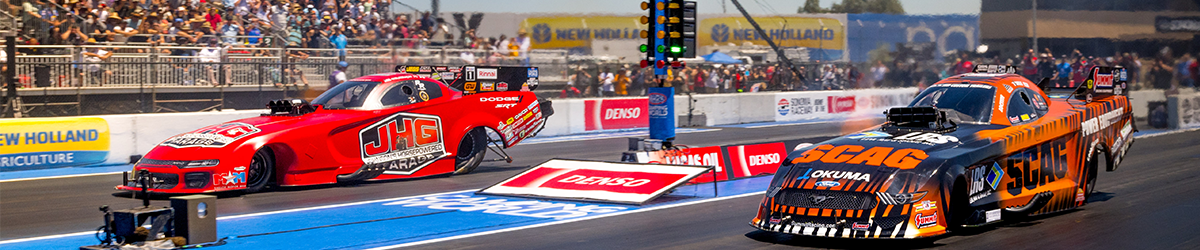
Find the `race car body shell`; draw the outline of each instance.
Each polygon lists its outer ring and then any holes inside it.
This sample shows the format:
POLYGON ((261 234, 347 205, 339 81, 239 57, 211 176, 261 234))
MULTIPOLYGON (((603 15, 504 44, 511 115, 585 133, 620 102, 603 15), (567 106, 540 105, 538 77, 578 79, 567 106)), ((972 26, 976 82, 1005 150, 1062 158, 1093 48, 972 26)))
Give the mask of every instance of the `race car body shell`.
MULTIPOLYGON (((167 139, 148 152, 135 166, 134 170, 148 170, 153 180, 149 191, 160 193, 198 193, 245 189, 247 185, 247 170, 256 151, 268 149, 274 160, 274 183, 283 186, 328 184, 338 182, 338 176, 344 176, 367 170, 384 171, 371 179, 409 178, 452 173, 455 169, 455 156, 462 138, 474 128, 486 128, 495 131, 508 147, 535 135, 545 123, 537 97, 527 91, 484 92, 467 95, 436 80, 407 73, 388 73, 360 77, 347 82, 365 82, 375 84, 367 93, 360 93, 367 103, 358 108, 331 108, 319 105, 312 112, 301 114, 266 114, 210 126, 167 139), (389 99, 401 99, 400 104, 383 105, 389 99)), ((142 190, 138 183, 129 180, 116 188, 122 190, 142 190)))
POLYGON ((1050 213, 1078 207, 1086 202, 1089 169, 1085 161, 1093 157, 1108 162, 1110 172, 1116 168, 1132 141, 1132 112, 1124 95, 1090 95, 1091 101, 1060 97, 1051 98, 1023 77, 1010 74, 967 74, 944 79, 918 95, 913 107, 932 96, 956 91, 986 94, 989 98, 970 97, 952 101, 959 102, 981 99, 986 112, 977 112, 977 120, 957 123, 952 129, 929 129, 934 126, 902 128, 882 126, 816 144, 789 154, 774 179, 751 225, 764 230, 803 235, 851 238, 917 238, 945 234, 952 224, 970 226, 984 225, 1012 217, 1050 213), (1009 105, 1014 100, 1022 103, 1009 105))

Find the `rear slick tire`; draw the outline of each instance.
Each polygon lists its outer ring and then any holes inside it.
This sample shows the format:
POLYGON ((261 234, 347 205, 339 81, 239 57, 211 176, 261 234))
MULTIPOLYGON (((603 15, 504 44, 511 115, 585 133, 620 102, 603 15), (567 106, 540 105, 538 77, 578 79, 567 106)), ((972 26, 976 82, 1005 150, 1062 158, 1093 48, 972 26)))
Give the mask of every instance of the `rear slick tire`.
POLYGON ((272 151, 268 148, 264 148, 255 152, 255 153, 247 169, 246 179, 247 185, 246 189, 243 191, 246 193, 253 193, 261 191, 271 180, 274 173, 274 157, 272 151))
POLYGON ((1087 173, 1084 186, 1084 193, 1085 203, 1091 198, 1095 191, 1095 187, 1097 182, 1098 172, 1100 168, 1099 164, 1103 161, 1102 156, 1102 152, 1097 151, 1085 163, 1084 169, 1087 173))
POLYGON ((467 174, 474 170, 483 160, 486 154, 487 140, 488 140, 486 131, 482 128, 474 128, 465 134, 460 142, 455 159, 455 170, 452 174, 467 174))

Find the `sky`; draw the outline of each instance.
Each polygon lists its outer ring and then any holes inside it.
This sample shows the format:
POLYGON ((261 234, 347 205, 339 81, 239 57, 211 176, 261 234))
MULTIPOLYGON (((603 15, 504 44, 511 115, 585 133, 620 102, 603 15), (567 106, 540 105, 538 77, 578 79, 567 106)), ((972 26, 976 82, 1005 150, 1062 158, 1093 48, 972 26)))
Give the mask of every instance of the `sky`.
MULTIPOLYGON (((577 13, 632 14, 639 14, 643 13, 638 6, 642 0, 440 0, 440 12, 504 12, 577 13)), ((980 14, 981 0, 899 0, 908 14, 980 14)), ((739 0, 749 13, 756 15, 769 14, 793 14, 805 1, 803 0, 739 0)), ((723 13, 738 14, 737 8, 728 0, 696 0, 700 13, 715 14, 723 13)), ((431 8, 431 0, 400 0, 398 1, 421 10, 427 10, 431 8)), ((842 0, 820 0, 821 6, 827 7, 842 0)))

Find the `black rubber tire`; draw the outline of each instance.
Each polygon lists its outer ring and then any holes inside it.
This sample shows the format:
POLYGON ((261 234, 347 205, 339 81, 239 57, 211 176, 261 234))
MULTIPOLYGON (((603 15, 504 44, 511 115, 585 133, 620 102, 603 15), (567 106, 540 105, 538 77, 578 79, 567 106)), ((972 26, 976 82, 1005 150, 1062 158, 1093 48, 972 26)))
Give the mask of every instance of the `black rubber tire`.
POLYGON ((247 187, 244 192, 249 193, 260 192, 273 179, 275 162, 273 152, 268 148, 264 148, 255 152, 251 162, 247 168, 247 187))
POLYGON ((963 179, 958 179, 952 187, 951 194, 947 203, 951 203, 946 208, 949 212, 949 218, 947 221, 947 227, 949 231, 963 230, 967 220, 971 213, 970 206, 968 200, 969 199, 967 191, 968 187, 963 179))
POLYGON ((466 174, 472 171, 482 162, 487 150, 487 134, 484 128, 479 127, 471 130, 465 134, 460 142, 455 159, 455 169, 454 174, 466 174))
POLYGON ((1093 156, 1085 162, 1084 171, 1086 171, 1086 176, 1084 190, 1085 204, 1087 199, 1090 199, 1094 193, 1096 184, 1098 178, 1099 163, 1104 160, 1101 158, 1103 153, 1098 151, 1093 153, 1093 156))

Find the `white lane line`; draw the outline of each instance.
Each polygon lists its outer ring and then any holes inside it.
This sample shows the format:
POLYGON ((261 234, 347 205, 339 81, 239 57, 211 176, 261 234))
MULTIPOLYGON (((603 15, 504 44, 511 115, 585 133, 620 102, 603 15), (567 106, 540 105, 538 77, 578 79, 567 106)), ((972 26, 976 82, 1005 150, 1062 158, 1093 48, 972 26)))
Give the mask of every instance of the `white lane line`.
MULTIPOLYGON (((377 203, 398 200, 440 195, 453 193, 457 193, 473 191, 477 191, 479 189, 471 189, 467 190, 463 190, 421 195, 373 200, 320 206, 263 212, 237 215, 218 217, 217 220, 235 219, 240 218, 260 216, 313 210, 333 208, 357 205, 373 203, 377 203)), ((97 231, 87 231, 81 232, 24 238, 0 241, 0 245, 23 242, 53 239, 93 234, 97 231)))
POLYGON ((68 175, 52 176, 40 177, 20 178, 16 179, 0 180, 0 183, 9 182, 25 181, 36 180, 53 179, 60 178, 67 178, 80 177, 93 176, 104 175, 119 174, 125 171, 119 171, 117 172, 91 173, 87 174, 76 174, 68 175))
POLYGON ((520 230, 549 226, 602 218, 642 212, 646 212, 658 210, 704 203, 764 194, 764 191, 736 195, 713 198, 682 203, 666 205, 642 209, 632 210, 602 215, 565 220, 524 226, 469 234, 408 243, 379 247, 368 249, 369 250, 394 249, 426 244, 467 238, 520 230))
POLYGON ((7 244, 23 242, 32 241, 52 239, 67 237, 88 235, 96 233, 96 231, 86 231, 84 232, 80 232, 64 234, 43 236, 25 238, 0 241, 0 245, 7 244))
POLYGON ((1186 129, 1169 131, 1160 133, 1147 134, 1138 136, 1135 136, 1135 139, 1139 139, 1152 137, 1182 133, 1190 132, 1200 130, 1200 128, 1189 128, 1191 129, 1186 129))

